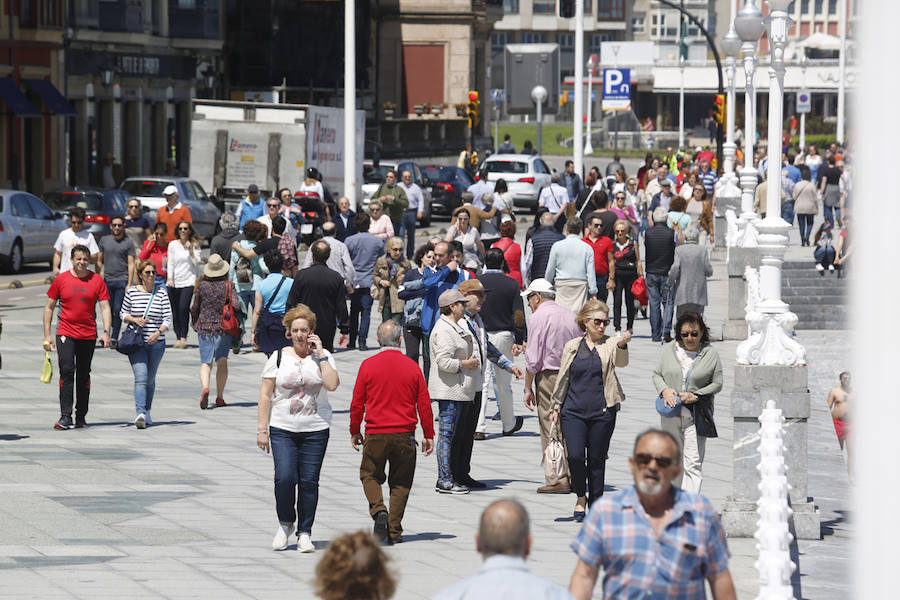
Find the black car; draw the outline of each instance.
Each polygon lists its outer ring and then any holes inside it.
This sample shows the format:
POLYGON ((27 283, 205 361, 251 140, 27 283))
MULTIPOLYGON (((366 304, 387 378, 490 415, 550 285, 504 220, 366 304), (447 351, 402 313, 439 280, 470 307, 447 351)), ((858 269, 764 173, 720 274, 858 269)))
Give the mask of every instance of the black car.
POLYGON ((86 211, 84 229, 92 234, 98 242, 101 237, 111 233, 109 225, 111 217, 116 214, 125 215, 128 196, 126 192, 120 189, 112 189, 104 190, 75 188, 71 190, 62 190, 44 193, 42 197, 43 201, 53 210, 63 214, 68 225, 70 209, 75 206, 82 207, 86 211))
POLYGON ((455 208, 462 205, 461 194, 476 181, 462 168, 451 166, 428 165, 421 167, 423 175, 431 182, 431 209, 432 214, 450 215, 455 208))

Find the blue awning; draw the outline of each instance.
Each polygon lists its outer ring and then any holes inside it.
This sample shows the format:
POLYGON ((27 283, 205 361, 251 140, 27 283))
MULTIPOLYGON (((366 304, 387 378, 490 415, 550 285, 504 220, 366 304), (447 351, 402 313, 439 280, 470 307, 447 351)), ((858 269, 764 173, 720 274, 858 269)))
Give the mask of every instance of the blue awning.
POLYGON ((54 114, 65 117, 73 117, 77 116, 76 110, 50 81, 42 79, 24 79, 22 80, 36 92, 47 106, 54 114))
POLYGON ((22 92, 18 88, 15 82, 10 77, 2 77, 0 80, 0 97, 5 102, 15 115, 23 117, 37 117, 41 116, 40 111, 32 104, 28 100, 22 92))

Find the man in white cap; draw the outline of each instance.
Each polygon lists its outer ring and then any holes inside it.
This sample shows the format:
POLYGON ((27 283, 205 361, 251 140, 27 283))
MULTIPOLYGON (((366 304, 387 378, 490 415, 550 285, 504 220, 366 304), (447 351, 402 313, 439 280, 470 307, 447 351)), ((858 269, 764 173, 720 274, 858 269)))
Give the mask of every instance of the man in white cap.
POLYGON ((165 223, 167 227, 167 232, 165 238, 166 243, 170 242, 175 239, 178 224, 184 221, 192 222, 191 214, 188 208, 179 201, 179 195, 176 186, 169 185, 164 188, 163 193, 167 203, 165 207, 160 208, 157 212, 157 223, 165 223))
MULTIPOLYGON (((524 403, 531 412, 537 405, 543 453, 548 443, 551 423, 549 418, 551 403, 550 399, 559 370, 563 348, 567 342, 583 335, 577 326, 575 313, 555 302, 555 289, 544 277, 532 281, 523 294, 532 313, 528 323, 528 342, 525 353, 526 367, 524 403), (536 394, 532 384, 536 385, 536 394)), ((545 485, 538 488, 537 493, 570 493, 570 484, 567 465, 565 476, 556 480, 545 479, 545 485)))

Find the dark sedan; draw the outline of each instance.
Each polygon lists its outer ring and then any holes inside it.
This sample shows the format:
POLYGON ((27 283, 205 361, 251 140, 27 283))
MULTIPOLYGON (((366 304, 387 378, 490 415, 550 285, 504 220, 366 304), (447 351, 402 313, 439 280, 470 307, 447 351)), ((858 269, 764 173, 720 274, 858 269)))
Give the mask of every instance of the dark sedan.
POLYGON ((475 181, 464 169, 454 166, 428 165, 421 167, 422 173, 431 182, 432 214, 450 215, 454 209, 462 204, 461 194, 475 181))
POLYGON ((53 210, 62 213, 68 223, 69 210, 76 205, 82 208, 86 211, 84 229, 92 234, 97 240, 110 233, 109 223, 112 216, 118 214, 124 215, 126 211, 127 194, 123 190, 117 189, 102 190, 77 188, 72 190, 48 192, 43 195, 42 199, 53 210))

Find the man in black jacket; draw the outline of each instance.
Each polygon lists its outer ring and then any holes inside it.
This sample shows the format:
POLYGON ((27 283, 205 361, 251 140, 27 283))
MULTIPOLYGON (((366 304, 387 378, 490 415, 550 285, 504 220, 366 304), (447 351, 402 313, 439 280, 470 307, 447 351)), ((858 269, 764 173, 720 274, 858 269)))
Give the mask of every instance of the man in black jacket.
MULTIPOLYGON (((505 356, 515 356, 520 353, 526 332, 524 306, 518 282, 502 271, 504 260, 503 252, 495 247, 485 253, 485 272, 477 278, 488 292, 485 297, 480 313, 489 341, 505 356)), ((522 428, 524 419, 514 415, 511 381, 511 374, 503 369, 493 368, 494 377, 493 391, 492 397, 497 399, 503 435, 510 436, 522 428)), ((485 398, 476 428, 476 440, 480 432, 482 440, 486 426, 485 412, 488 402, 485 398)))
POLYGON ((340 330, 339 346, 343 348, 348 344, 349 318, 346 301, 346 289, 344 279, 341 275, 328 267, 326 263, 330 254, 330 246, 320 239, 313 244, 310 250, 313 263, 307 268, 300 270, 295 277, 286 305, 286 312, 301 303, 309 307, 316 316, 316 332, 322 341, 324 347, 330 352, 334 352, 334 335, 337 324, 340 330))
POLYGON ((646 283, 649 300, 649 307, 652 341, 657 342, 663 341, 670 342, 674 305, 673 293, 668 283, 669 270, 674 261, 675 241, 675 232, 666 225, 668 210, 660 206, 653 211, 653 225, 645 233, 646 283))
POLYGON ((354 221, 356 213, 350 209, 350 201, 345 197, 341 197, 338 201, 338 213, 330 219, 335 223, 336 229, 335 238, 339 241, 343 242, 348 237, 358 232, 354 221))
POLYGON ((551 247, 555 242, 564 239, 563 235, 554 229, 555 218, 553 213, 547 212, 540 216, 540 226, 526 243, 523 275, 527 276, 528 282, 544 277, 549 259, 551 247))

